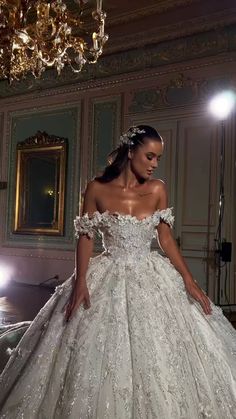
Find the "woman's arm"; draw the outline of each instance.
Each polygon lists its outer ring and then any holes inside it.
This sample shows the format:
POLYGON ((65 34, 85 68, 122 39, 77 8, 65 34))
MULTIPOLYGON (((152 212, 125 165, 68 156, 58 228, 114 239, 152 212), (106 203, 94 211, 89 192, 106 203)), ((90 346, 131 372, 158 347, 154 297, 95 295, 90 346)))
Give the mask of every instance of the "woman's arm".
MULTIPOLYGON (((90 257, 92 256, 94 243, 93 238, 91 238, 86 235, 81 235, 77 241, 76 248, 75 262, 76 278, 77 283, 82 281, 86 282, 86 274, 90 257)), ((96 204, 96 187, 93 181, 89 182, 85 191, 83 204, 82 215, 88 212, 88 215, 92 215, 97 209, 96 204)))
MULTIPOLYGON (((90 306, 90 298, 89 293, 86 282, 86 274, 90 258, 93 252, 93 238, 86 235, 81 235, 77 241, 76 245, 75 264, 75 280, 71 295, 70 300, 66 308, 66 321, 68 322, 72 315, 82 302, 84 302, 84 308, 88 309, 90 306)), ((83 207, 82 214, 87 213, 91 215, 97 210, 96 205, 96 188, 92 180, 87 186, 84 197, 83 207)))
MULTIPOLYGON (((161 248, 162 248, 166 255, 179 273, 180 273, 184 281, 186 289, 192 297, 196 299, 201 305, 206 314, 210 314, 211 312, 210 302, 207 296, 197 284, 188 268, 186 263, 178 247, 170 229, 169 225, 161 221, 157 228, 161 248)), ((159 186, 158 197, 159 195, 159 200, 158 209, 164 209, 168 207, 168 201, 166 188, 163 182, 159 186)))

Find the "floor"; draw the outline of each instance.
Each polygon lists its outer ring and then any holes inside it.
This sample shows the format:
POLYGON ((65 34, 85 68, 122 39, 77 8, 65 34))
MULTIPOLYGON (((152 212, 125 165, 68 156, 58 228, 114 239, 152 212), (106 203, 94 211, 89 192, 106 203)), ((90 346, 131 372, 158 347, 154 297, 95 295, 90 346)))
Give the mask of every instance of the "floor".
POLYGON ((41 308, 47 301, 50 297, 54 291, 54 288, 50 288, 46 287, 30 285, 21 284, 13 282, 6 288, 0 290, 0 324, 10 324, 23 321, 33 320, 41 308))

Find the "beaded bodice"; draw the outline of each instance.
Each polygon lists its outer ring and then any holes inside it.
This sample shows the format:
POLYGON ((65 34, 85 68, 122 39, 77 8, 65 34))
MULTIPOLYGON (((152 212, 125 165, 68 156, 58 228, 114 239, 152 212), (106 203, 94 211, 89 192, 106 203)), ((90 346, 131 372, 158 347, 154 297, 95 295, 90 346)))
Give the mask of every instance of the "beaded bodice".
POLYGON ((150 253, 152 240, 155 236, 156 232, 156 228, 162 219, 172 227, 174 221, 174 217, 172 214, 172 208, 167 208, 163 210, 157 210, 151 215, 140 220, 135 216, 116 212, 111 214, 108 210, 100 214, 97 210, 90 217, 87 212, 82 216, 77 216, 74 222, 77 239, 81 234, 85 234, 92 238, 93 238, 95 232, 99 232, 102 236, 102 241, 106 254, 113 256, 116 258, 123 258, 127 259, 128 257, 137 258, 145 256, 150 253))

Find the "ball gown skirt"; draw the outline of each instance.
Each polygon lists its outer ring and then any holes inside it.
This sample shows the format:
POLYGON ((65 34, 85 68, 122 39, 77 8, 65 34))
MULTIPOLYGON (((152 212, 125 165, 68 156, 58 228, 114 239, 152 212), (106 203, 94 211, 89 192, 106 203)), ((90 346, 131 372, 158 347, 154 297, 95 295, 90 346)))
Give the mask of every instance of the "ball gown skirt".
POLYGON ((87 310, 81 305, 69 322, 65 322, 65 310, 74 282, 74 274, 59 287, 40 311, 13 351, 0 378, 0 419, 181 419, 236 419, 236 332, 218 307, 211 302, 212 315, 205 315, 199 303, 186 292, 183 280, 170 261, 151 248, 152 239, 157 236, 156 227, 162 219, 172 227, 174 218, 171 207, 140 220, 131 215, 96 211, 92 216, 85 215, 75 218, 76 237, 85 234, 92 238, 98 231, 102 236, 104 252, 90 259, 86 276, 92 306, 87 310))

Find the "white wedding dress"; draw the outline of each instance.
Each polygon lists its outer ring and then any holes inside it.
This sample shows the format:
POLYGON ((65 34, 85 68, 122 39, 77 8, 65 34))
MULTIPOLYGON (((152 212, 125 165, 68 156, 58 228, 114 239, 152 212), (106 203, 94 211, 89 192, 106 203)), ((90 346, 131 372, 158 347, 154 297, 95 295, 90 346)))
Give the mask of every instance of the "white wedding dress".
POLYGON ((212 315, 205 315, 199 303, 187 294, 182 277, 175 269, 169 260, 150 248, 152 239, 157 234, 155 228, 161 219, 170 224, 174 223, 170 207, 140 220, 134 216, 105 212, 101 214, 97 211, 89 218, 87 213, 75 219, 76 235, 87 234, 91 237, 98 231, 102 233, 104 252, 90 260, 87 272, 87 280, 92 306, 87 310, 81 305, 69 322, 65 322, 65 306, 71 292, 74 275, 58 288, 36 317, 14 350, 1 376, 0 397, 0 419, 173 419, 236 419, 236 332, 221 310, 211 302, 212 315))

